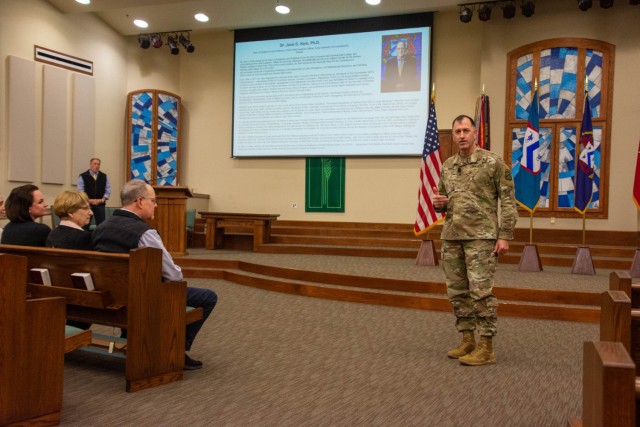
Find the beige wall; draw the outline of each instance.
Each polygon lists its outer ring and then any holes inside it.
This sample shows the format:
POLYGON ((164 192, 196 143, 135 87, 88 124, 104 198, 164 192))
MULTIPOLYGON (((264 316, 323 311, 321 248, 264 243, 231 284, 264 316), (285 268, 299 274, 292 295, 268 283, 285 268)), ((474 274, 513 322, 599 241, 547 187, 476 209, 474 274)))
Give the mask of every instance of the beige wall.
MULTIPOLYGON (((115 189, 122 185, 124 147, 123 142, 124 93, 126 88, 127 70, 126 40, 91 15, 64 15, 43 0, 0 0, 0 80, 2 87, 0 101, 0 189, 5 198, 13 187, 24 184, 23 182, 8 182, 7 177, 7 167, 6 98, 4 89, 7 79, 7 56, 12 55, 33 61, 34 44, 94 62, 96 89, 96 127, 95 131, 96 147, 95 155, 102 159, 103 168, 110 176, 115 189)), ((34 183, 42 188, 47 201, 51 204, 57 194, 64 189, 71 188, 75 181, 68 178, 82 172, 69 170, 65 175, 68 182, 62 185, 41 184, 38 179, 34 183)), ((42 64, 37 63, 36 80, 36 111, 40 113, 42 104, 42 64)), ((34 161, 39 175, 43 160, 39 149, 34 161)), ((71 169, 70 149, 71 145, 70 139, 67 143, 68 164, 71 169)), ((41 143, 41 133, 38 129, 38 138, 41 143)), ((37 123, 41 123, 42 117, 37 117, 37 123)))
MULTIPOLYGON (((123 38, 92 16, 61 14, 42 0, 0 0, 0 81, 6 82, 6 56, 10 54, 31 59, 36 44, 94 61, 98 104, 97 109, 96 152, 117 188, 122 184, 126 161, 124 127, 126 93, 132 90, 154 88, 174 92, 182 97, 184 108, 183 175, 181 181, 198 192, 211 195, 210 210, 279 213, 282 219, 403 223, 412 223, 415 217, 419 158, 348 158, 346 164, 346 213, 304 213, 304 159, 230 159, 231 132, 233 36, 232 32, 195 32, 193 36, 196 53, 170 56, 166 48, 141 50, 134 37, 123 38)), ((460 24, 457 11, 437 13, 435 18, 433 60, 433 80, 436 86, 436 106, 440 128, 449 128, 451 120, 459 113, 472 114, 475 100, 483 85, 492 102, 492 150, 502 155, 504 148, 503 136, 506 65, 506 54, 514 48, 539 40, 558 37, 585 37, 604 40, 616 45, 616 58, 614 91, 609 220, 588 220, 588 229, 637 231, 638 216, 630 195, 640 128, 637 123, 640 116, 640 83, 636 75, 640 66, 638 17, 640 9, 623 2, 608 10, 601 10, 596 6, 587 12, 579 11, 574 2, 540 0, 534 17, 504 20, 497 9, 491 22, 460 24)), ((552 226, 547 219, 536 219, 535 227, 580 229, 581 220, 559 220, 552 226)), ((0 190, 5 194, 18 183, 7 182, 4 166, 0 178, 0 190)), ((0 164, 6 166, 6 134, 0 133, 0 164)), ((45 194, 51 202, 62 186, 45 186, 45 194)), ((0 100, 0 129, 6 116, 5 99, 3 95, 0 100)), ((518 227, 528 227, 528 218, 521 218, 518 227)))

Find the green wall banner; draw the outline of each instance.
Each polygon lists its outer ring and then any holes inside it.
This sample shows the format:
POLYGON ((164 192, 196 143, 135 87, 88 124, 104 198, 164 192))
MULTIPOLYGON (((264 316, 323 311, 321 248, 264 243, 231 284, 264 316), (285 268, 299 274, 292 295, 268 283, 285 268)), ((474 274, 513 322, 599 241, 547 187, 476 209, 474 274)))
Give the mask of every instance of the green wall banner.
POLYGON ((305 212, 345 212, 345 158, 327 157, 329 158, 306 158, 305 193, 305 212))

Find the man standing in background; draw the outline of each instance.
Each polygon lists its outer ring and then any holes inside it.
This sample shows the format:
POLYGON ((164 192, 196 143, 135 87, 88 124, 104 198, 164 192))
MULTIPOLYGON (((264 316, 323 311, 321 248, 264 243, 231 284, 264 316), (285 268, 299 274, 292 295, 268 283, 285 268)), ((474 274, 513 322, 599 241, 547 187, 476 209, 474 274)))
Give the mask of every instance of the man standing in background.
MULTIPOLYGON (((96 226, 105 221, 105 208, 106 202, 109 198, 111 193, 111 185, 108 176, 104 173, 100 171, 101 161, 97 158, 90 159, 90 168, 86 171, 79 175, 77 183, 77 189, 86 193, 88 197, 96 226)), ((88 225, 84 228, 88 229, 88 225)))

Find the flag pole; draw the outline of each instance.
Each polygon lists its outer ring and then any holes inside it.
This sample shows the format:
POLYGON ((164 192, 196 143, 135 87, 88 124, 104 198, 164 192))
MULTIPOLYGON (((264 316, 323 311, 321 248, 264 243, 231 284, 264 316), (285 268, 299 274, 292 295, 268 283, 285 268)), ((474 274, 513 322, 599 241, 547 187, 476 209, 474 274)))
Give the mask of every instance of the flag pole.
MULTIPOLYGON (((582 246, 584 246, 586 241, 586 208, 582 213, 582 246)), ((589 83, 588 76, 585 76, 585 91, 587 97, 588 95, 589 87, 589 83)), ((588 208, 588 203, 587 206, 588 208)))
POLYGON ((414 234, 419 237, 422 233, 426 233, 427 239, 422 239, 416 259, 416 265, 434 266, 438 265, 434 241, 428 238, 429 232, 432 227, 444 220, 444 214, 436 212, 432 202, 433 192, 433 188, 428 186, 437 181, 438 176, 441 172, 441 157, 437 123, 435 109, 435 83, 432 83, 432 90, 430 101, 424 145, 422 156, 420 175, 420 187, 418 197, 418 209, 416 221, 414 225, 414 234))
MULTIPOLYGON (((535 209, 534 207, 534 210, 530 210, 530 239, 529 244, 532 244, 533 234, 533 214, 535 209)), ((534 93, 537 91, 538 87, 538 82, 536 77, 534 80, 534 93)))
MULTIPOLYGON (((430 98, 432 102, 435 102, 435 83, 433 82, 432 81, 432 85, 430 98)), ((427 230, 426 237, 427 240, 431 240, 430 237, 429 233, 430 235, 431 228, 430 228, 427 230)))
MULTIPOLYGON (((527 171, 523 170, 524 165, 521 158, 520 162, 521 168, 514 178, 515 182, 516 195, 524 188, 534 189, 532 194, 524 193, 524 201, 520 204, 530 213, 529 230, 529 243, 524 245, 523 251, 519 263, 519 271, 539 272, 543 269, 538 252, 537 247, 533 242, 533 219, 534 213, 538 205, 540 196, 539 185, 539 178, 536 178, 536 174, 539 174, 539 167, 536 167, 535 161, 528 161, 526 165, 527 171), (535 202, 532 206, 532 200, 536 194, 535 202), (522 178, 519 185, 517 180, 522 178), (530 169, 532 174, 528 173, 530 169)), ((539 144, 539 137, 538 100, 537 95, 538 83, 536 78, 534 82, 527 126, 523 143, 523 156, 525 151, 528 150, 527 143, 532 143, 539 144)), ((537 146, 532 154, 535 156, 538 149, 537 146)))
POLYGON ((530 212, 530 237, 529 244, 532 244, 533 226, 533 212, 530 212))
MULTIPOLYGON (((582 244, 577 250, 572 269, 572 274, 582 274, 593 275, 595 274, 595 270, 589 247, 586 244, 586 212, 590 203, 592 195, 591 190, 590 193, 589 199, 584 206, 580 206, 582 217, 582 244)), ((585 118, 588 113, 590 118, 590 115, 588 101, 588 87, 589 85, 588 76, 585 76, 584 90, 585 94, 585 109, 583 112, 583 122, 581 126, 581 140, 584 133, 585 118)), ((577 183, 578 175, 576 175, 576 183, 577 183)), ((591 181, 587 185, 593 185, 591 181)), ((591 128, 591 124, 589 122, 589 128, 591 128)), ((575 174, 579 174, 578 169, 575 174)), ((576 185, 576 192, 577 190, 577 184, 576 185)))

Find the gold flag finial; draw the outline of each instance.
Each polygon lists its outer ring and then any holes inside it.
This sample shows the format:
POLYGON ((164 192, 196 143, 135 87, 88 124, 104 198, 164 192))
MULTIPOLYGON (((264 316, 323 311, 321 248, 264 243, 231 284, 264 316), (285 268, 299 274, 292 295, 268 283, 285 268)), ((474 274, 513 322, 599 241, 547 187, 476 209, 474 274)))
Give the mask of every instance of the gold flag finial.
POLYGON ((537 79, 538 78, 534 79, 534 91, 538 89, 538 83, 537 79))
POLYGON ((431 99, 433 101, 435 101, 435 84, 436 83, 432 82, 431 99))

